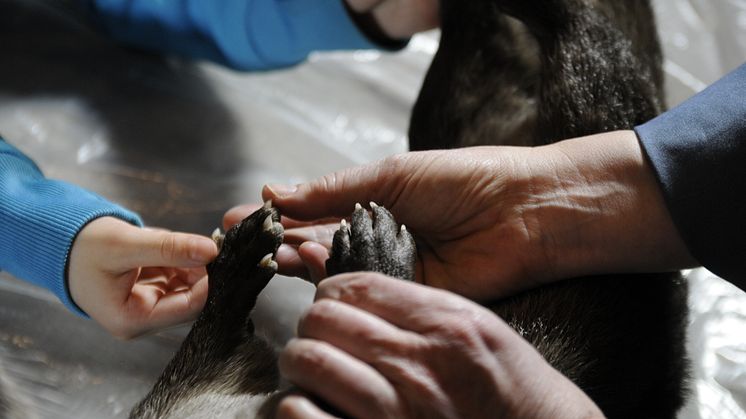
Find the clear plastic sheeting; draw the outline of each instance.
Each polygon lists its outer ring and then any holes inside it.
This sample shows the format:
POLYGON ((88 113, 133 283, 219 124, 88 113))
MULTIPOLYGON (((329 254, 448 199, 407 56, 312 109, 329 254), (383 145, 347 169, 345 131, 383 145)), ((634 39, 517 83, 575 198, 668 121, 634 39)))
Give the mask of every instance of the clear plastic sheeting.
MULTIPOLYGON (((79 16, 60 5, 65 2, 2 1, 0 9, 0 130, 6 139, 31 156, 50 177, 67 180, 97 192, 140 213, 148 225, 208 234, 220 223, 225 210, 236 204, 259 201, 260 186, 269 182, 294 183, 406 150, 406 134, 409 112, 428 64, 437 46, 437 32, 415 37, 405 51, 393 54, 370 51, 313 55, 307 63, 289 70, 248 74, 235 72, 206 63, 195 64, 124 49, 95 33, 79 16)), ((178 328, 128 342, 115 341, 91 321, 72 315, 48 293, 0 272, 0 363, 39 418, 93 418, 126 417, 130 407, 145 393, 175 351, 187 328, 178 328)), ((746 295, 702 269, 688 274, 692 284, 689 352, 693 362, 692 397, 681 419, 746 418, 746 345, 741 337, 746 329, 746 295)), ((656 1, 665 52, 670 104, 678 103, 746 59, 746 1, 731 0, 656 1)), ((297 318, 311 300, 314 287, 294 278, 276 277, 262 295, 254 315, 258 330, 279 346, 293 334, 297 318)))
POLYGON ((692 399, 680 416, 683 419, 697 418, 708 419, 734 419, 746 417, 746 342, 743 338, 743 332, 746 328, 746 294, 703 268, 689 272, 690 296, 689 352, 692 362, 692 370, 694 378, 691 383, 692 399))
POLYGON ((667 91, 669 98, 669 105, 675 105, 697 92, 746 61, 746 0, 653 0, 658 21, 660 37, 663 44, 665 55, 664 69, 667 76, 667 91))
MULTIPOLYGON (((746 327, 746 294, 704 269, 697 269, 688 274, 690 285, 690 319, 688 348, 692 363, 693 379, 690 386, 692 391, 689 403, 679 416, 683 419, 727 419, 746 418, 746 342, 743 338, 746 327)), ((664 50, 664 65, 669 106, 674 106, 697 92, 746 61, 746 0, 654 0, 660 35, 664 50)))

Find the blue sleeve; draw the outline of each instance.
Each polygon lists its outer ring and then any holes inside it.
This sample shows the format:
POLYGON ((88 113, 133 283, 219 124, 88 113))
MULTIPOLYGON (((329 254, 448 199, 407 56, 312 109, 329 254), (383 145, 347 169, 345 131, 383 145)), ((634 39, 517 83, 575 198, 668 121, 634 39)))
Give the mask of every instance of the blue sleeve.
POLYGON ((657 174, 670 212, 676 225, 694 257, 704 266, 746 291, 746 63, 708 88, 677 107, 636 128, 636 132, 657 174))
POLYGON ((348 13, 342 0, 92 0, 93 17, 112 36, 123 43, 163 52, 171 52, 194 58, 206 59, 241 70, 261 70, 289 66, 304 60, 311 51, 342 49, 358 49, 375 47, 357 27, 348 13))
POLYGON ((89 222, 98 217, 113 216, 137 225, 143 225, 138 216, 92 193, 70 184, 45 178, 37 166, 21 152, 0 138, 0 268, 19 278, 49 289, 72 311, 84 315, 71 299, 67 286, 66 276, 67 262, 72 244, 79 231, 89 222))

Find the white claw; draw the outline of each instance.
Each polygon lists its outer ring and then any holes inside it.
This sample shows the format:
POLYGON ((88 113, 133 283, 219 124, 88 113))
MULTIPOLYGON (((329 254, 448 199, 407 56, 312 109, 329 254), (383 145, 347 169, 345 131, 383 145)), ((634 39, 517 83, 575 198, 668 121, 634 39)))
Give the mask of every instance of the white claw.
POLYGON ((340 228, 346 228, 347 226, 347 221, 344 219, 342 219, 340 224, 340 228))
POLYGON ((406 226, 403 223, 400 228, 401 233, 402 232, 406 232, 407 230, 406 226))
POLYGON ((380 207, 379 206, 379 205, 372 201, 371 200, 369 204, 372 210, 373 209, 380 207))
POLYGON ((356 211, 362 209, 362 207, 360 203, 356 203, 355 205, 355 209, 356 211))
POLYGON ((221 250, 225 236, 221 231, 220 228, 216 228, 213 232, 211 236, 212 240, 217 244, 218 250, 221 250))
POLYGON ((272 215, 268 215, 265 219, 263 223, 263 228, 265 231, 269 231, 272 229, 273 223, 272 215))
POLYGON ((272 199, 265 201, 263 207, 266 209, 268 209, 272 207, 272 199))
POLYGON ((258 265, 260 267, 266 268, 271 267, 274 262, 274 267, 278 266, 275 264, 277 263, 272 260, 273 254, 269 253, 262 258, 258 265))

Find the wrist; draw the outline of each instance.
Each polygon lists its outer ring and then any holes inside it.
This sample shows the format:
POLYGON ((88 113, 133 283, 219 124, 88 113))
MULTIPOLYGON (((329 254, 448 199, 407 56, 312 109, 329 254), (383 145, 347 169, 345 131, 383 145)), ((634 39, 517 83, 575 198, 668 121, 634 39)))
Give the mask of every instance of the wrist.
POLYGON ((575 276, 610 273, 677 270, 696 265, 673 223, 665 204, 656 178, 634 132, 630 131, 618 131, 568 140, 534 149, 539 159, 545 162, 532 176, 534 188, 539 200, 533 213, 540 231, 540 246, 549 261, 550 270, 536 274, 549 280, 575 276))
POLYGON ((396 38, 390 35, 384 27, 380 24, 378 19, 374 12, 369 10, 356 10, 348 0, 342 0, 346 10, 352 21, 363 35, 370 41, 381 48, 391 50, 398 50, 404 48, 407 44, 409 40, 409 36, 403 36, 400 38, 396 38))

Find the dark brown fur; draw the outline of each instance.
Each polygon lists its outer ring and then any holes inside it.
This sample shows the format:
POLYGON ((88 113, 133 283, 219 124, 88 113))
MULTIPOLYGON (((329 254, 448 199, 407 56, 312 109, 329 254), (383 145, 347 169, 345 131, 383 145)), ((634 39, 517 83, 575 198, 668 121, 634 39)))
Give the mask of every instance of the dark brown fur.
MULTIPOLYGON (((410 143, 413 150, 462 147, 480 144, 540 145, 567 138, 633 127, 661 113, 663 102, 661 56, 652 11, 648 0, 624 0, 468 1, 442 0, 442 40, 414 109, 410 129, 410 143)), ((551 364, 585 390, 610 418, 674 418, 684 399, 687 363, 684 347, 687 287, 679 273, 624 275, 572 279, 492 304, 493 309, 534 345, 551 364)))
MULTIPOLYGON (((273 411, 281 395, 276 355, 273 350, 262 338, 255 335, 250 316, 258 295, 275 273, 275 267, 262 267, 259 262, 265 255, 274 253, 281 242, 283 232, 276 209, 266 206, 245 219, 226 234, 218 258, 208 266, 210 288, 206 306, 179 350, 167 367, 151 391, 131 412, 131 418, 173 418, 250 417, 256 415, 263 417, 274 417, 273 411)), ((333 251, 328 263, 330 271, 374 270, 403 279, 413 280, 415 251, 414 239, 408 232, 400 230, 390 213, 382 207, 372 209, 372 218, 365 209, 359 208, 352 214, 350 227, 343 227, 335 234, 333 251)))
POLYGON ((180 408, 197 397, 207 394, 216 395, 213 399, 217 404, 219 397, 236 397, 274 393, 280 385, 275 352, 262 338, 255 335, 250 315, 259 294, 276 272, 276 266, 262 267, 259 263, 265 255, 274 254, 282 241, 282 229, 278 211, 270 207, 262 207, 226 233, 218 257, 208 266, 209 286, 208 298, 204 309, 180 348, 151 391, 131 412, 131 418, 200 417, 214 417, 219 406, 199 406, 186 412, 180 408), (265 224, 268 217, 271 221, 270 228, 265 224))

